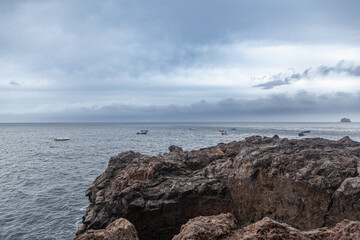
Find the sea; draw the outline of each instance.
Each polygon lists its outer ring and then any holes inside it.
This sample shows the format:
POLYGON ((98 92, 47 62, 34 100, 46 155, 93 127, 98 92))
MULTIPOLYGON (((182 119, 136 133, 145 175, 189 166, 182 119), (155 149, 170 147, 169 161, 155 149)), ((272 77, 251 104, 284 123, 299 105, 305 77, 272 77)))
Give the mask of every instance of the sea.
POLYGON ((95 179, 99 175, 106 169, 110 157, 125 151, 131 150, 152 156, 168 152, 168 146, 173 145, 181 146, 185 150, 198 149, 222 143, 241 140, 253 135, 270 136, 277 135, 282 138, 294 139, 319 137, 336 140, 347 136, 356 141, 360 141, 360 123, 46 123, 12 124, 2 123, 0 129, 0 239, 5 240, 54 239, 65 240, 73 238, 89 203, 88 198, 83 194, 95 179), (148 134, 144 135, 135 134, 142 129, 149 130, 148 134), (70 141, 53 141, 59 137, 68 137, 70 141), (303 137, 297 136, 300 131, 311 131, 303 137), (220 129, 226 131, 228 135, 221 135, 220 129))

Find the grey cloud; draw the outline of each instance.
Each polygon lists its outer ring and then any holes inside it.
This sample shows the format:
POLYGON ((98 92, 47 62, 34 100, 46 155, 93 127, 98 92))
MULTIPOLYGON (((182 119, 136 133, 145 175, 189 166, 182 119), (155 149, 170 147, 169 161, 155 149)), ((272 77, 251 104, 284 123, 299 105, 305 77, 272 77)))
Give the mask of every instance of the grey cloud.
POLYGON ((290 74, 284 73, 279 73, 275 75, 269 77, 270 81, 252 86, 255 87, 265 89, 271 89, 278 86, 284 85, 288 85, 295 81, 306 78, 310 78, 318 76, 326 77, 330 74, 339 74, 344 73, 349 76, 360 77, 360 65, 356 65, 353 61, 340 60, 335 66, 326 66, 322 65, 314 69, 310 68, 306 69, 303 73, 295 73, 290 74))
POLYGON ((283 85, 287 85, 291 83, 289 81, 281 80, 273 80, 275 81, 271 81, 264 83, 252 86, 254 87, 258 87, 264 89, 271 89, 275 87, 283 85))
POLYGON ((14 80, 10 80, 12 81, 9 81, 9 84, 13 86, 20 86, 22 85, 18 82, 14 80))
POLYGON ((339 74, 341 73, 345 73, 351 76, 359 77, 360 75, 360 65, 356 65, 353 63, 348 61, 342 60, 336 65, 331 67, 327 66, 320 66, 317 70, 318 73, 324 76, 326 76, 330 74, 331 73, 335 73, 339 74))
POLYGON ((275 87, 283 85, 287 85, 291 84, 291 82, 299 80, 303 78, 305 78, 309 77, 309 73, 310 69, 306 69, 302 74, 293 72, 291 75, 284 73, 279 73, 270 77, 271 81, 266 82, 261 84, 254 85, 253 87, 256 87, 264 89, 271 89, 275 87))
POLYGON ((123 79, 124 75, 138 76, 147 71, 171 71, 174 67, 198 64, 207 64, 212 61, 203 51, 197 50, 199 46, 215 44, 225 44, 242 41, 267 39, 271 41, 298 42, 298 38, 306 42, 319 42, 337 41, 341 43, 358 39, 360 34, 357 24, 360 20, 360 15, 353 9, 358 9, 359 2, 351 0, 344 3, 338 3, 334 1, 306 1, 298 2, 282 0, 278 1, 256 1, 248 0, 236 1, 228 0, 219 2, 214 0, 184 1, 169 1, 163 0, 135 2, 131 1, 97 1, 93 0, 63 1, 8 1, 0 6, 0 38, 2 57, 4 61, 18 64, 21 72, 26 68, 42 75, 72 82, 98 81, 98 79, 114 78, 123 79), (314 26, 317 31, 308 32, 310 26, 314 26), (322 11, 321 18, 318 18, 318 11, 322 11), (58 76, 53 73, 60 72, 64 75, 58 76), (338 33, 334 37, 333 32, 338 33))
MULTIPOLYGON (((19 1, 0 1, 0 79, 21 79, 24 87, 29 86, 26 94, 17 93, 9 102, 6 110, 3 106, 2 111, 11 111, 15 105, 23 105, 31 98, 35 107, 44 103, 59 104, 84 103, 103 100, 105 95, 106 101, 122 101, 118 96, 124 94, 123 99, 139 95, 149 99, 158 93, 154 88, 170 95, 176 95, 178 99, 168 97, 169 102, 182 102, 180 98, 185 98, 183 93, 174 94, 174 88, 178 88, 180 84, 169 85, 170 81, 175 81, 171 74, 179 69, 224 68, 227 64, 240 65, 247 60, 245 54, 238 54, 230 58, 216 46, 229 46, 243 42, 262 42, 289 44, 303 43, 308 44, 358 43, 360 32, 358 25, 360 18, 358 12, 360 1, 352 0, 344 2, 323 0, 317 1, 306 0, 300 1, 277 0, 273 1, 243 0, 236 1, 230 0, 219 1, 213 0, 184 1, 178 0, 171 1, 165 0, 144 1, 110 0, 99 1, 93 0, 59 1, 21 0, 19 1), (52 96, 31 92, 31 88, 37 89, 33 81, 39 81, 40 90, 52 96), (168 76, 168 80, 156 81, 157 76, 168 76), (153 80, 151 87, 145 84, 149 79, 153 80), (26 95, 27 101, 23 101, 22 95, 26 95), (110 97, 111 91, 117 92, 110 97), (152 73, 154 78, 148 78, 152 73), (63 95, 68 96, 65 101, 63 95)), ((165 112, 170 116, 172 111, 179 111, 190 118, 200 112, 220 111, 212 104, 204 102, 186 106, 176 105, 165 107, 156 106, 143 108, 121 105, 108 106, 115 112, 125 113, 116 116, 111 110, 94 108, 68 112, 57 116, 58 121, 72 119, 73 114, 80 119, 104 119, 108 115, 110 119, 129 119, 156 118, 165 112), (144 113, 160 113, 151 116, 144 113)), ((282 85, 288 85, 311 72, 283 74, 269 79, 269 83, 258 84, 260 88, 268 89, 282 85)), ((196 98, 188 97, 187 103, 203 98, 200 93, 206 92, 209 99, 213 97, 233 96, 236 91, 214 91, 210 93, 204 90, 195 91, 196 98)), ((4 92, 10 88, 15 92, 14 84, 5 80, 4 92)), ((252 102, 233 101, 243 106, 241 113, 252 102)), ((230 101, 223 105, 223 110, 230 108, 230 101)), ((354 67, 353 72, 359 71, 354 67)))
POLYGON ((359 115, 360 107, 359 103, 360 99, 360 94, 336 93, 320 95, 313 94, 305 91, 301 91, 294 95, 280 94, 271 95, 267 97, 250 100, 243 100, 235 98, 228 98, 218 102, 213 102, 202 101, 186 105, 142 106, 114 104, 109 106, 75 109, 70 109, 66 111, 51 114, 29 115, 18 115, 17 119, 23 118, 36 121, 63 121, 67 122, 80 121, 90 122, 99 121, 111 121, 115 122, 138 121, 142 122, 151 121, 257 121, 287 121, 291 120, 302 121, 328 121, 330 116, 335 116, 339 118, 342 116, 359 115), (315 118, 319 116, 323 118, 315 118))

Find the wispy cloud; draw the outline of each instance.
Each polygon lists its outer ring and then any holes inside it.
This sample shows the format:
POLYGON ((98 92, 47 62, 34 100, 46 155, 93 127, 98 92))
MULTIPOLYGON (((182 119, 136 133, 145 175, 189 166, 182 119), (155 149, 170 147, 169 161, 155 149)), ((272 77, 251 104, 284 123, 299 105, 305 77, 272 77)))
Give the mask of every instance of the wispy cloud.
POLYGON ((360 65, 357 65, 353 62, 344 60, 340 60, 335 66, 326 66, 322 65, 314 69, 310 68, 306 69, 303 73, 295 73, 295 70, 292 74, 286 73, 279 73, 271 76, 266 79, 269 81, 259 84, 253 86, 253 87, 265 89, 271 89, 275 87, 284 85, 288 85, 294 82, 302 79, 318 77, 324 77, 330 74, 346 74, 349 76, 360 77, 360 65))
POLYGON ((350 76, 360 77, 360 65, 356 65, 352 62, 351 62, 343 60, 334 66, 321 66, 317 68, 317 73, 323 76, 326 76, 332 73, 340 74, 343 73, 347 74, 350 76))
POLYGON ((270 89, 278 86, 291 84, 291 82, 299 80, 303 78, 307 78, 309 75, 309 71, 312 69, 306 69, 302 74, 293 72, 291 75, 290 73, 290 75, 286 73, 279 73, 270 77, 271 81, 270 81, 252 86, 255 87, 256 87, 264 89, 270 89))
POLYGON ((20 86, 22 85, 18 82, 14 80, 10 80, 12 81, 9 81, 9 84, 13 86, 20 86))

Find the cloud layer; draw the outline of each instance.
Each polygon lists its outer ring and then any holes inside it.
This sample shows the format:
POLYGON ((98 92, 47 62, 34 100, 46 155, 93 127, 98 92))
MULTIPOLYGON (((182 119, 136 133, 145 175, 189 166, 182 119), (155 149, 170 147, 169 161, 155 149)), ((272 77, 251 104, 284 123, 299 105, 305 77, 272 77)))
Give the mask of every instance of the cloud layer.
MULTIPOLYGON (((92 117, 105 120, 113 117, 100 109, 112 106, 124 106, 127 119, 138 119, 137 115, 144 108, 158 113, 171 111, 164 104, 189 112, 194 103, 205 99, 207 111, 218 111, 209 105, 235 98, 239 105, 284 94, 291 98, 304 89, 310 94, 335 96, 334 92, 356 94, 360 88, 358 81, 360 57, 359 1, 351 0, 345 2, 333 1, 307 1, 298 2, 282 0, 271 1, 245 0, 238 1, 228 0, 171 1, 161 0, 139 2, 120 0, 88 1, 30 0, 26 1, 0 1, 0 104, 0 122, 8 120, 7 116, 18 116, 14 121, 26 121, 30 115, 35 119, 50 119, 51 113, 67 116, 70 111, 76 119, 85 120, 89 110, 99 115, 92 117)), ((269 112, 276 112, 274 105, 266 105, 269 112)), ((251 114, 250 110, 242 114, 251 114)))
POLYGON ((7 116, 8 121, 25 118, 31 121, 39 121, 42 119, 52 122, 61 122, 84 121, 97 122, 101 121, 116 122, 121 122, 136 121, 140 122, 149 121, 171 122, 182 121, 205 121, 209 122, 214 121, 255 121, 259 122, 274 121, 311 121, 315 122, 328 121, 338 121, 341 117, 346 116, 356 118, 360 117, 360 105, 358 104, 360 100, 360 93, 354 94, 349 94, 340 92, 331 94, 317 95, 305 91, 301 91, 294 95, 280 94, 273 94, 266 97, 250 100, 244 100, 237 98, 230 98, 224 99, 218 102, 212 102, 202 101, 187 105, 177 105, 173 104, 167 105, 136 106, 132 105, 114 104, 100 107, 94 106, 90 108, 70 109, 65 111, 48 113, 11 115, 7 116))

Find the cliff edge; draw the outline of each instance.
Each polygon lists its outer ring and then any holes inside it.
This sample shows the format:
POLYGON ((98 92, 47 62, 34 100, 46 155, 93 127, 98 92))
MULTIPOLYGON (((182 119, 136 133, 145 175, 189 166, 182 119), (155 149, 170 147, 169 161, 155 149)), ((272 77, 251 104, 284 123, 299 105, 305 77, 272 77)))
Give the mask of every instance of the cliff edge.
POLYGON ((344 219, 353 220, 360 220, 360 144, 346 137, 336 141, 317 138, 296 140, 281 139, 277 136, 271 137, 252 136, 243 140, 192 151, 183 151, 180 147, 169 146, 170 153, 152 157, 129 151, 111 158, 105 172, 98 177, 86 192, 90 202, 82 223, 78 230, 78 238, 85 232, 100 229, 104 229, 119 218, 125 218, 134 224, 140 239, 171 239, 180 232, 181 225, 196 217, 231 213, 236 220, 236 225, 240 228, 260 221, 266 217, 292 226, 301 231, 325 227, 333 227, 344 219))

